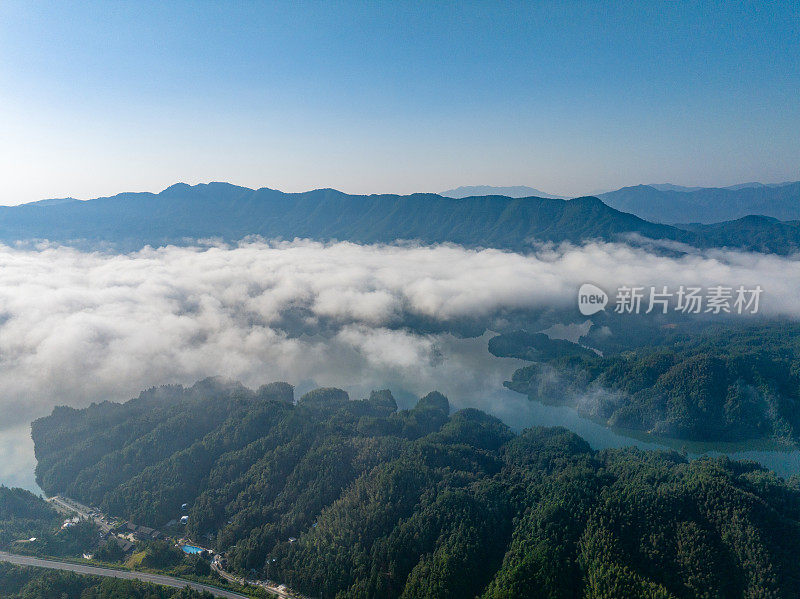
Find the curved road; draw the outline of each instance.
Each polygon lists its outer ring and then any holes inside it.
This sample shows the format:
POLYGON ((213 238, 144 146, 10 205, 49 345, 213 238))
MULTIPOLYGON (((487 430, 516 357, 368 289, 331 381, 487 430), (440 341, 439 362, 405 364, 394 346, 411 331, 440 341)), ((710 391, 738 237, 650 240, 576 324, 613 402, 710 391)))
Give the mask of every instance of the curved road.
POLYGON ((119 570, 32 557, 8 553, 0 551, 0 561, 22 566, 26 566, 69 571, 81 574, 141 581, 176 588, 183 588, 187 586, 197 591, 207 591, 218 597, 229 599, 250 599, 244 595, 216 588, 211 586, 167 576, 140 572, 119 570))

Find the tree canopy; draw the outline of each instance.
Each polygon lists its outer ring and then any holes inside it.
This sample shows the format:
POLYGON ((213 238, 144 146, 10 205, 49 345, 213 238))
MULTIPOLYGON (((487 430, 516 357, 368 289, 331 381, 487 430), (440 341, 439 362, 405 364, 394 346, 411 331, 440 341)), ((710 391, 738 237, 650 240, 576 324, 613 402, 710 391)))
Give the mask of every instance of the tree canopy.
POLYGON ((294 404, 245 390, 211 385, 201 391, 152 391, 124 405, 96 405, 63 418, 58 415, 39 420, 34 428, 40 479, 48 492, 66 491, 124 517, 156 527, 175 517, 188 502, 187 534, 226 554, 231 569, 281 581, 311 596, 381 598, 664 597, 800 597, 800 487, 755 464, 708 458, 689 461, 677 453, 624 450, 593 451, 583 439, 563 428, 533 428, 516 435, 500 420, 472 408, 449 414, 450 402, 441 393, 428 393, 413 409, 397 411, 390 391, 377 392, 364 400, 345 401, 342 392, 327 389, 294 404), (48 437, 46 451, 38 442, 43 435, 48 437), (55 475, 68 465, 70 476, 55 475))

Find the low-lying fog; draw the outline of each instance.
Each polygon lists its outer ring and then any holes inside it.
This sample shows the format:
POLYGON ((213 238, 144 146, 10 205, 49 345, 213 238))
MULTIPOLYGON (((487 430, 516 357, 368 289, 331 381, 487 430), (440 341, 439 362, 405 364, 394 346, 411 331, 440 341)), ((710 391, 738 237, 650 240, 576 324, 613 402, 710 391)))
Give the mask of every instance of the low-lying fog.
POLYGON ((214 374, 236 379, 251 387, 279 379, 294 383, 300 393, 314 386, 339 386, 360 398, 373 388, 392 388, 401 405, 434 388, 446 393, 455 407, 474 405, 513 421, 501 386, 520 362, 492 357, 485 349, 490 334, 468 340, 445 332, 468 322, 498 323, 506 312, 575 307, 578 286, 588 280, 610 291, 621 285, 739 285, 763 287, 762 313, 800 316, 800 269, 795 258, 717 251, 667 257, 622 244, 549 247, 527 256, 495 250, 468 250, 457 246, 369 245, 302 241, 275 243, 254 240, 235 246, 171 247, 126 254, 88 253, 65 247, 14 248, 0 245, 0 483, 32 486, 32 458, 27 424, 59 404, 83 406, 95 401, 129 399, 148 386, 177 382, 187 384, 214 374))

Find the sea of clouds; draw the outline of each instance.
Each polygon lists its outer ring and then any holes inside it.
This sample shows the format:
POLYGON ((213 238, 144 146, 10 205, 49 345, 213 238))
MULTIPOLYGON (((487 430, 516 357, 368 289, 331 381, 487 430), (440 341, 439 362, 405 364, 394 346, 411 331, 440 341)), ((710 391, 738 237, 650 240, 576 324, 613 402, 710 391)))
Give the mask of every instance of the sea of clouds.
MULTIPOLYGON (((485 350, 489 334, 470 340, 446 332, 464 320, 490 322, 506 311, 575 307, 578 287, 587 280, 610 291, 621 285, 762 285, 761 312, 773 315, 800 317, 800 261, 792 258, 720 250, 668 256, 625 244, 598 243, 543 247, 528 256, 491 249, 471 250, 456 246, 366 245, 304 241, 284 242, 249 241, 236 245, 152 248, 126 254, 86 252, 63 246, 0 247, 0 429, 27 435, 27 424, 59 404, 83 406, 96 401, 129 399, 148 386, 177 382, 187 384, 215 374, 254 386, 277 380, 289 381, 301 390, 324 385, 341 386, 356 396, 374 388, 391 388, 400 395, 419 395, 435 388, 447 393, 455 405, 466 404, 500 386, 517 366, 516 361, 494 358, 485 350)), ((14 451, 15 443, 8 442, 4 455, 14 451)))

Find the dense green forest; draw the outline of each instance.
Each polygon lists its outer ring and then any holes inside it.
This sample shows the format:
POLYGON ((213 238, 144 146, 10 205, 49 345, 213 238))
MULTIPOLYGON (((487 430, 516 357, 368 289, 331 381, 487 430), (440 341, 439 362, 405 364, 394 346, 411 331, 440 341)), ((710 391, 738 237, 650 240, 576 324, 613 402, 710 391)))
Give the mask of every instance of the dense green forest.
POLYGON ((188 589, 177 589, 134 581, 79 575, 73 573, 20 567, 0 562, 0 598, 5 599, 212 599, 212 594, 188 589))
POLYGON ((565 357, 578 356, 594 356, 594 352, 570 341, 558 339, 551 339, 543 333, 530 333, 523 331, 514 331, 505 334, 499 335, 489 340, 488 349, 493 355, 500 357, 513 357, 533 361, 547 361, 565 357))
POLYGON ((0 521, 31 521, 35 522, 52 520, 58 514, 43 499, 26 490, 18 488, 10 488, 0 484, 0 521))
POLYGON ((42 538, 61 523, 59 516, 44 500, 23 489, 10 488, 0 485, 0 548, 6 548, 16 541, 21 540, 28 541, 31 537, 42 538))
POLYGON ((351 401, 341 389, 319 389, 291 403, 291 388, 280 383, 255 391, 205 380, 192 388, 152 389, 126 404, 99 404, 83 410, 61 409, 34 424, 39 480, 48 493, 64 492, 138 522, 159 526, 181 513, 181 503, 189 503, 187 535, 226 553, 230 568, 284 582, 308 595, 320 597, 490 598, 541 597, 800 597, 800 486, 756 465, 720 458, 689 461, 677 453, 624 450, 593 451, 583 439, 562 428, 534 428, 516 434, 495 418, 471 408, 451 414, 448 400, 436 391, 422 398, 413 409, 399 411, 390 391, 373 392, 368 399, 351 401))
POLYGON ((747 250, 787 254, 800 249, 800 221, 778 221, 767 217, 749 217, 709 226, 699 225, 686 229, 650 222, 608 206, 595 196, 568 200, 493 196, 453 199, 434 194, 356 196, 325 188, 295 195, 265 188, 255 190, 223 183, 194 185, 176 184, 159 193, 123 193, 116 196, 85 201, 67 200, 0 208, 0 240, 9 243, 20 240, 42 239, 94 248, 134 250, 147 245, 186 244, 198 239, 217 238, 235 242, 249 235, 286 239, 346 240, 361 243, 392 243, 400 239, 527 251, 533 248, 533 241, 582 243, 594 239, 631 242, 631 233, 648 238, 678 241, 698 247, 735 247, 747 250))
MULTIPOLYGON (((643 346, 605 356, 576 352, 542 360, 516 371, 507 386, 537 400, 574 406, 580 411, 610 424, 683 439, 706 441, 772 438, 793 444, 800 442, 800 326, 789 322, 745 327, 712 328, 699 335, 677 334, 668 342, 653 346, 643 346)), ((515 347, 511 355, 530 358, 523 343, 515 347)))
POLYGON ((15 488, 10 488, 0 485, 0 548, 20 553, 36 555, 65 556, 79 556, 85 551, 93 549, 97 544, 97 529, 92 523, 82 522, 67 528, 62 528, 63 519, 47 502, 26 490, 15 488))

